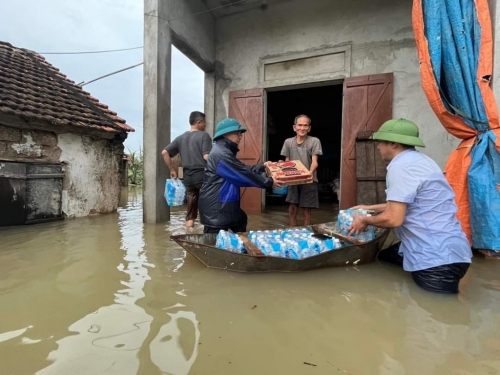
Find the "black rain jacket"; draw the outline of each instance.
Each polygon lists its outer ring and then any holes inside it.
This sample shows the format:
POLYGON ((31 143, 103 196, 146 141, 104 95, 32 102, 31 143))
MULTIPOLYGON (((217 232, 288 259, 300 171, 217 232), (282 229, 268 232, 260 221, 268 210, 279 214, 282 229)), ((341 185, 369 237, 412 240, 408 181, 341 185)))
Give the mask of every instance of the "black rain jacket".
POLYGON ((222 138, 217 140, 208 158, 205 170, 203 185, 200 191, 199 203, 200 219, 201 223, 206 226, 218 228, 230 227, 237 224, 239 209, 240 211, 240 187, 254 187, 263 189, 272 187, 273 183, 273 179, 263 175, 265 169, 264 164, 249 166, 242 163, 236 156, 239 150, 237 144, 225 138, 222 138))

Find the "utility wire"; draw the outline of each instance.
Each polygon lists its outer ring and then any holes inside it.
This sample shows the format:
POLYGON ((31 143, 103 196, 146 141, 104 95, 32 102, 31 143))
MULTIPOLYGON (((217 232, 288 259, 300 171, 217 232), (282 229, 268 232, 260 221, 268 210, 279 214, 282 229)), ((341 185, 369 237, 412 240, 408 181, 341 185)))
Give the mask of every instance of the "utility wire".
MULTIPOLYGON (((143 49, 143 45, 138 47, 134 47, 130 48, 107 50, 97 51, 89 51, 67 52, 35 52, 42 55, 69 55, 90 54, 105 53, 127 51, 132 50, 143 49)), ((144 14, 145 16, 154 17, 161 19, 167 22, 175 21, 189 17, 195 16, 201 14, 207 13, 215 10, 227 7, 248 1, 249 0, 241 0, 234 2, 197 12, 181 17, 173 19, 165 19, 159 16, 151 14, 144 14)), ((26 52, 35 53, 34 51, 29 50, 25 49, 26 52)))
POLYGON ((99 80, 110 76, 127 70, 137 67, 143 64, 143 62, 136 64, 113 72, 97 78, 87 82, 80 82, 78 85, 82 87, 86 85, 99 80))
MULTIPOLYGON (((248 1, 246 0, 240 0, 235 2, 198 12, 174 19, 167 20, 157 15, 145 14, 145 16, 157 17, 167 22, 175 21, 192 16, 194 16, 205 13, 215 10, 234 5, 248 1)), ((123 49, 96 51, 67 52, 37 52, 40 54, 56 54, 60 55, 65 54, 81 54, 102 53, 115 52, 132 50, 144 48, 142 47, 135 47, 123 49)), ((89 84, 112 75, 117 74, 130 69, 143 65, 143 62, 121 69, 89 81, 87 82, 82 81, 78 85, 82 87, 89 84)), ((33 53, 35 51, 25 50, 25 51, 33 53)))
POLYGON ((88 54, 103 53, 116 52, 134 50, 143 48, 143 46, 139 46, 139 47, 126 48, 122 49, 107 50, 97 51, 91 51, 71 52, 37 52, 38 54, 47 55, 69 55, 88 54))

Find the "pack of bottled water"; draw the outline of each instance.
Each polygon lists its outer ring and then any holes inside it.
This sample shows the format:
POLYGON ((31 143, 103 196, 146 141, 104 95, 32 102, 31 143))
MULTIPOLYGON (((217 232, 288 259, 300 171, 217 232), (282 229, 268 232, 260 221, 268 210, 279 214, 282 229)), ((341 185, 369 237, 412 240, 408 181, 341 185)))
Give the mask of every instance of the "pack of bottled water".
POLYGON ((183 205, 185 200, 186 194, 186 188, 182 181, 178 179, 166 179, 166 183, 164 196, 169 206, 179 206, 183 205))
POLYGON ((303 259, 320 254, 324 252, 333 250, 341 247, 339 239, 331 239, 321 240, 314 237, 314 233, 311 230, 302 228, 286 230, 261 231, 250 232, 249 238, 265 255, 293 259, 303 259))
MULTIPOLYGON (((338 229, 340 233, 345 235, 349 235, 349 229, 352 224, 354 219, 352 215, 356 214, 369 217, 372 215, 365 210, 359 210, 347 209, 345 210, 340 210, 337 221, 338 225, 338 229)), ((351 236, 361 241, 367 242, 375 239, 375 232, 373 226, 369 225, 364 231, 358 234, 352 234, 351 236)))
POLYGON ((281 237, 281 231, 275 230, 270 231, 266 230, 264 231, 250 231, 248 236, 250 241, 261 250, 262 253, 268 256, 282 257, 281 256, 284 247, 284 243, 281 237))
POLYGON ((216 241, 216 247, 220 249, 227 250, 232 252, 241 253, 246 253, 245 247, 243 241, 238 234, 228 231, 222 230, 217 234, 216 241))

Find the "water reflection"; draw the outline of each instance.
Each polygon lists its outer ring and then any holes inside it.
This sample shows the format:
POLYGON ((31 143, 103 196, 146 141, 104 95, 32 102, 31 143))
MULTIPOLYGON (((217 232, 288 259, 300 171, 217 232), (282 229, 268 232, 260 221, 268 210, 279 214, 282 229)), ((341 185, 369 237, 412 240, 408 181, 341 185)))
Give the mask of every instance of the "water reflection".
MULTIPOLYGON (((50 353, 48 358, 53 364, 36 373, 40 375, 55 374, 98 374, 102 373, 131 374, 138 373, 141 367, 147 369, 147 373, 166 373, 174 375, 187 375, 196 358, 199 337, 198 322, 193 312, 180 310, 176 312, 157 310, 150 316, 147 306, 142 307, 136 302, 145 297, 145 284, 152 279, 149 274, 157 266, 148 260, 148 248, 157 249, 157 238, 165 238, 162 226, 148 226, 147 231, 142 221, 142 205, 140 194, 133 192, 129 197, 126 207, 118 209, 118 224, 122 254, 117 270, 128 276, 119 282, 126 288, 117 290, 114 294, 114 304, 102 307, 70 325, 69 330, 72 334, 57 341, 58 348, 50 353), (181 341, 190 342, 189 355, 185 355, 181 341), (138 353, 145 347, 149 347, 149 358, 145 358, 138 353), (144 233, 149 230, 156 232, 146 240, 144 233), (186 333, 190 333, 191 337, 186 340, 186 333)), ((182 251, 173 251, 168 253, 164 261, 168 270, 175 272, 182 265, 186 254, 182 251)), ((173 226, 176 220, 174 216, 173 226)), ((107 235, 111 236, 108 230, 107 235)))
MULTIPOLYGON (((169 239, 170 234, 184 232, 183 212, 174 212, 168 225, 142 224, 141 193, 130 189, 126 202, 116 214, 0 231, 0 351, 0 374, 89 374, 170 374, 174 375, 215 374, 383 374, 425 375, 500 374, 500 263, 477 258, 462 284, 460 296, 442 296, 419 290, 409 274, 394 266, 376 263, 362 266, 320 270, 294 274, 242 274, 208 269, 169 239)), ((286 213, 250 217, 249 229, 286 226, 286 213)), ((331 220, 327 211, 324 220, 331 220)), ((194 232, 202 231, 198 224, 194 232)))
POLYGON ((9 332, 5 332, 0 334, 0 342, 2 342, 7 341, 20 336, 24 334, 29 330, 27 329, 33 328, 33 326, 29 326, 21 329, 9 332))
POLYGON ((198 326, 199 323, 194 312, 180 310, 176 312, 166 312, 170 319, 169 323, 164 324, 159 330, 157 336, 151 341, 150 348, 151 361, 159 368, 162 373, 175 374, 188 374, 198 355, 198 345, 200 338, 200 332, 198 326))
POLYGON ((148 262, 144 249, 145 240, 143 236, 141 203, 133 193, 126 207, 118 210, 118 227, 109 228, 105 231, 108 244, 102 251, 114 252, 113 247, 107 247, 115 242, 119 243, 122 254, 116 258, 116 269, 127 276, 120 278, 120 284, 126 288, 113 291, 114 303, 100 308, 75 322, 69 326, 69 331, 74 333, 57 341, 58 348, 49 354, 48 359, 54 363, 36 373, 40 375, 53 374, 70 374, 135 373, 140 369, 137 354, 148 334, 152 317, 146 313, 144 309, 136 305, 137 301, 145 296, 143 290, 145 284, 150 278, 148 274, 148 267, 153 267, 148 262), (118 232, 115 241, 111 240, 115 235, 114 231, 118 232))

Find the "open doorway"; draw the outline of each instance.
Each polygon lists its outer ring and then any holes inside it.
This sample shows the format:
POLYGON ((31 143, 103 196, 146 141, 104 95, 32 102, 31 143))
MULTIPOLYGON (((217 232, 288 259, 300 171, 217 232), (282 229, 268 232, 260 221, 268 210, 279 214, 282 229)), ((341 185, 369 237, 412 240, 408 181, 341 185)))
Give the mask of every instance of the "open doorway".
MULTIPOLYGON (((293 129, 293 123, 296 116, 300 114, 306 114, 312 119, 310 135, 316 137, 321 141, 323 154, 318 160, 319 165, 317 171, 320 206, 321 210, 331 210, 338 207, 338 198, 334 190, 334 180, 340 178, 341 150, 343 94, 343 87, 341 83, 336 85, 268 92, 267 99, 267 160, 276 161, 284 158, 280 154, 284 141, 288 138, 295 136, 293 129)), ((283 195, 274 194, 272 189, 268 189, 265 194, 265 207, 267 211, 286 211, 288 206, 283 195)))

